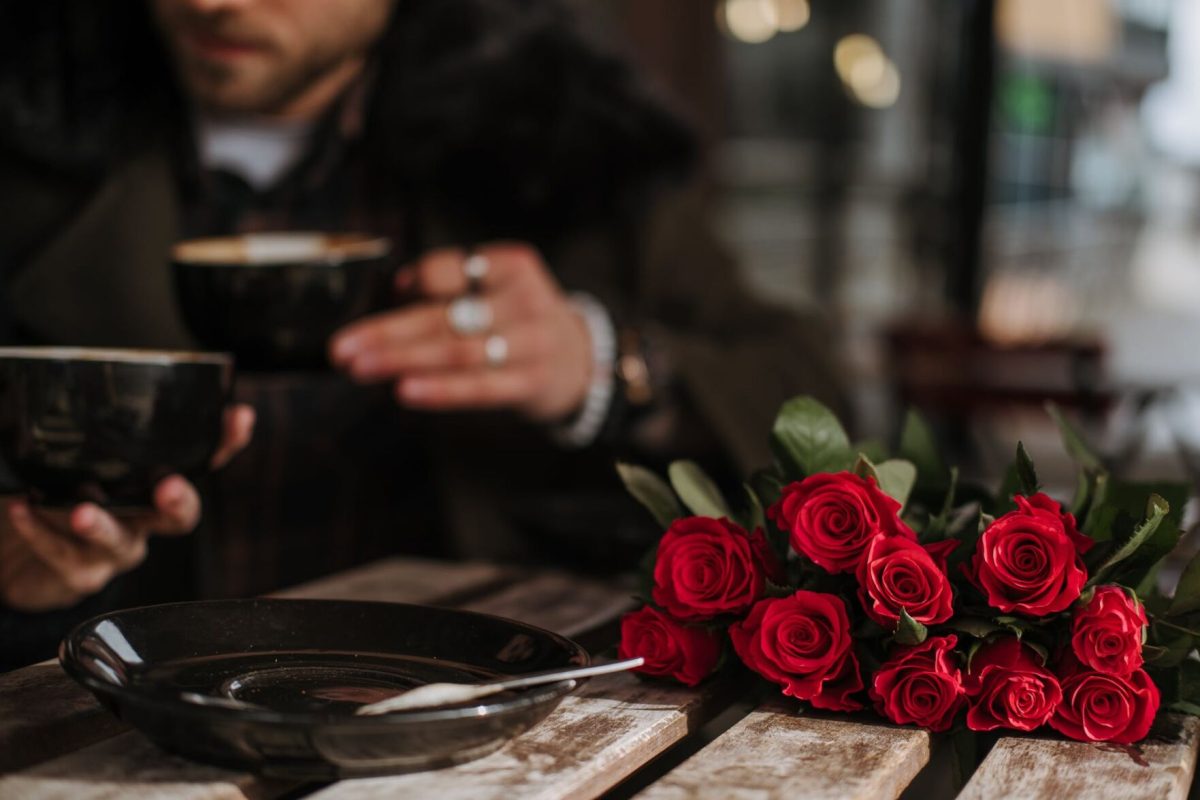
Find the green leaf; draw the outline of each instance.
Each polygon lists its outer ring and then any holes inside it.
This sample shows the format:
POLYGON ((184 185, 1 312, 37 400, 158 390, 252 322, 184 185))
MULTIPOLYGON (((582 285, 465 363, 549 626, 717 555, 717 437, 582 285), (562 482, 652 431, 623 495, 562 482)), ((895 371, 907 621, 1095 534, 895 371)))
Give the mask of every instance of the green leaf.
MULTIPOLYGON (((1111 541, 1114 537, 1114 530, 1117 526, 1117 521, 1119 516, 1131 517, 1128 513, 1115 506, 1105 505, 1098 508, 1094 508, 1089 512, 1086 523, 1081 531, 1095 542, 1100 543, 1111 541)), ((1099 549, 1093 552, 1100 553, 1099 549)))
POLYGON ((1178 667, 1194 648, 1194 640, 1192 636, 1185 634, 1164 642, 1159 645, 1143 645, 1142 651, 1146 662, 1156 667, 1178 667))
POLYGON ((1013 634, 1019 639, 1023 639, 1027 629, 1028 622, 1020 617, 1005 615, 994 617, 994 622, 1003 629, 1013 634))
POLYGON ((1146 663, 1155 664, 1159 659, 1164 657, 1168 651, 1166 647, 1143 644, 1141 652, 1146 663))
POLYGON ((864 479, 872 479, 878 482, 875 466, 865 453, 858 453, 851 471, 855 475, 864 479))
POLYGON ((888 456, 888 450, 886 445, 881 440, 875 439, 868 439, 854 444, 852 448, 855 452, 863 454, 874 463, 878 463, 887 460, 888 456))
POLYGON ((879 488, 886 494, 898 502, 902 508, 906 505, 917 478, 917 469, 911 462, 899 459, 892 459, 874 466, 879 488))
POLYGON ((947 564, 953 575, 960 564, 966 563, 975 553, 977 542, 984 532, 996 519, 990 515, 980 510, 977 524, 973 526, 968 525, 958 537, 961 544, 950 553, 947 559, 947 564))
MULTIPOLYGON (((1117 509, 1113 520, 1108 530, 1108 539, 1103 541, 1102 545, 1094 547, 1088 552, 1082 556, 1089 575, 1097 575, 1101 567, 1123 544, 1129 542, 1135 534, 1138 524, 1134 517, 1123 510, 1117 509)), ((1108 516, 1106 511, 1103 516, 1108 516)))
POLYGON ((1162 497, 1152 493, 1147 504, 1147 517, 1141 524, 1136 527, 1131 537, 1114 552, 1108 556, 1091 577, 1086 585, 1098 585, 1112 568, 1135 553, 1156 531, 1171 508, 1162 497))
POLYGON ((981 639, 1002 630, 1001 626, 995 624, 988 620, 976 617, 962 616, 951 619, 946 623, 946 627, 972 636, 981 639))
POLYGON ((1200 704, 1200 661, 1189 659, 1184 659, 1179 666, 1180 692, 1179 699, 1190 702, 1200 704))
POLYGON ((746 511, 743 517, 743 524, 746 529, 752 532, 757 528, 767 529, 766 518, 763 506, 753 488, 747 483, 743 483, 743 493, 747 504, 746 511))
POLYGON ((750 476, 749 483, 764 508, 771 508, 780 498, 785 482, 782 476, 772 469, 754 471, 750 476))
POLYGON ((1174 711, 1193 716, 1200 716, 1200 706, 1183 700, 1172 703, 1167 706, 1168 710, 1174 711))
POLYGON ((1167 612, 1167 616, 1175 616, 1193 611, 1200 610, 1200 553, 1197 553, 1186 565, 1176 587, 1175 593, 1167 612))
POLYGON ((1006 470, 1004 478, 995 498, 995 502, 990 509, 995 516, 1000 516, 1016 508, 1013 496, 1021 493, 1020 478, 1016 464, 1012 463, 1006 470))
POLYGON ((1170 603, 1170 598, 1165 597, 1160 591, 1156 580, 1149 580, 1156 577, 1160 562, 1147 576, 1148 585, 1134 588, 1146 611, 1151 617, 1165 616, 1166 610, 1170 603))
POLYGON ((1158 528, 1136 553, 1116 568, 1110 578, 1120 583, 1133 586, 1140 597, 1147 596, 1155 585, 1159 571, 1167 555, 1174 550, 1181 536, 1179 528, 1169 519, 1164 519, 1158 528))
POLYGON ((1156 619, 1152 620, 1152 625, 1159 627, 1160 626, 1174 632, 1186 633, 1196 639, 1200 639, 1200 616, 1195 614, 1175 619, 1168 622, 1163 619, 1156 619))
POLYGON ((1063 444, 1069 455, 1081 466, 1088 470, 1099 473, 1106 471, 1100 457, 1086 441, 1084 437, 1066 418, 1054 403, 1046 403, 1046 410, 1058 427, 1063 444))
POLYGON ((1076 517, 1077 521, 1081 520, 1089 505, 1094 484, 1094 476, 1081 468, 1077 474, 1077 484, 1075 494, 1069 511, 1076 517))
POLYGON ((985 642, 982 640, 973 640, 969 645, 965 662, 966 672, 970 673, 974 658, 985 642))
POLYGON ((958 481, 958 467, 953 467, 950 471, 949 483, 941 511, 936 516, 932 517, 922 534, 921 539, 922 544, 939 541, 945 538, 954 512, 954 504, 958 481))
POLYGON ((1112 486, 1107 503, 1119 505, 1137 519, 1144 513, 1146 498, 1152 494, 1157 494, 1167 501, 1170 510, 1158 528, 1136 553, 1115 569, 1110 578, 1117 582, 1136 587, 1143 586, 1154 569, 1169 554, 1174 550, 1181 537, 1182 514, 1191 493, 1190 487, 1185 484, 1165 482, 1146 483, 1120 483, 1112 486))
POLYGON ((1105 491, 1104 505, 1115 506, 1126 511, 1136 519, 1142 519, 1146 512, 1147 499, 1152 495, 1158 495, 1166 501, 1170 508, 1166 518, 1182 526, 1182 513, 1192 493, 1191 485, 1185 483, 1166 481, 1135 482, 1131 481, 1108 481, 1105 491))
POLYGON ((854 458, 847 435, 833 412, 811 397, 797 397, 785 403, 776 419, 771 436, 772 450, 784 466, 786 472, 793 477, 806 476, 822 472, 835 472, 849 469, 854 458))
POLYGON ((1111 539, 1111 526, 1116 515, 1117 508, 1108 502, 1109 477, 1105 474, 1099 474, 1094 476, 1091 494, 1091 500, 1086 518, 1077 520, 1081 531, 1096 541, 1106 541, 1111 539))
POLYGON ((644 467, 618 462, 616 466, 619 475, 628 492, 649 511, 661 527, 667 528, 677 519, 685 516, 685 512, 668 484, 655 474, 644 467))
POLYGON ((927 638, 927 630, 925 626, 911 618, 906 610, 902 607, 898 626, 894 638, 895 643, 906 645, 914 645, 922 643, 927 638))
POLYGON ((765 582, 764 593, 766 597, 777 598, 783 598, 790 597, 796 593, 796 589, 788 586, 779 585, 768 580, 765 582))
POLYGON ((925 419, 915 410, 909 409, 906 415, 901 436, 898 456, 914 464, 917 471, 917 484, 923 488, 939 490, 946 485, 948 474, 947 468, 939 452, 932 430, 925 419))
POLYGON ((1022 443, 1018 441, 1015 464, 1019 490, 1024 496, 1031 496, 1037 493, 1040 487, 1033 462, 1022 443))
POLYGON ((668 475, 672 486, 687 508, 695 515, 714 518, 731 517, 732 513, 726 501, 718 488, 698 464, 688 460, 673 461, 668 467, 668 475))

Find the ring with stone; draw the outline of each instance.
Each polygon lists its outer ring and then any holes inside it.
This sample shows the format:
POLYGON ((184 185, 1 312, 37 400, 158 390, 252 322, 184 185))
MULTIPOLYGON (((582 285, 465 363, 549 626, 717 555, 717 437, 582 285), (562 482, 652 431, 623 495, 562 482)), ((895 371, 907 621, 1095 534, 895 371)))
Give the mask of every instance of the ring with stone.
POLYGON ((486 339, 484 345, 484 350, 487 363, 489 367, 496 368, 502 367, 507 362, 509 354, 509 344, 507 338, 501 335, 493 334, 486 339))
POLYGON ((485 300, 472 296, 465 296, 457 299, 448 304, 446 311, 449 326, 455 333, 464 336, 475 335, 483 333, 490 329, 493 321, 493 316, 490 304, 485 300))
POLYGON ((490 269, 490 263, 487 257, 477 252, 467 257, 463 263, 463 272, 467 282, 467 292, 474 294, 479 293, 490 269))

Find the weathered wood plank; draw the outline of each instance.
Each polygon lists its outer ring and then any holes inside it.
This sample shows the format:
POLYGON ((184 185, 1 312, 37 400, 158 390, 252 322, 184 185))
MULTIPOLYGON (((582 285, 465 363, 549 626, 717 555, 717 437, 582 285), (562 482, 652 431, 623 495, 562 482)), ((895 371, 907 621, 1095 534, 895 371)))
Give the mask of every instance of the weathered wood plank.
MULTIPOLYGON (((125 726, 98 705, 92 696, 67 677, 54 661, 0 676, 0 774, 46 761, 125 731, 125 726)), ((434 603, 500 583, 513 573, 493 565, 410 559, 390 559, 327 577, 283 592, 278 596, 434 603)))
POLYGON ((532 577, 494 595, 466 604, 463 608, 515 619, 568 636, 573 636, 596 628, 610 622, 636 604, 630 592, 612 585, 559 572, 550 572, 532 577))
POLYGON ((772 703, 754 711, 639 795, 639 800, 675 800, 679 798, 754 798, 758 800, 814 800, 826 798, 875 800, 897 798, 930 759, 930 737, 926 731, 878 724, 800 715, 781 703, 772 703))
POLYGON ((49 661, 0 675, 0 774, 19 769, 58 754, 81 748, 125 731, 126 726, 99 705, 90 693, 66 677, 56 661, 49 661))
POLYGON ((130 732, 24 771, 0 777, 0 800, 124 800, 135 797, 141 800, 267 800, 285 793, 296 784, 258 778, 254 776, 199 764, 166 754, 136 732, 130 732))
POLYGON ((333 599, 398 602, 446 602, 459 595, 484 589, 515 577, 513 570, 490 564, 473 562, 458 563, 425 559, 394 558, 375 562, 274 593, 272 596, 288 598, 333 599))
POLYGON ((728 687, 718 684, 695 690, 644 683, 629 674, 595 678, 573 695, 566 698, 549 718, 498 752, 481 759, 444 770, 391 777, 341 781, 313 795, 310 800, 383 800, 398 797, 483 800, 519 797, 525 800, 578 799, 594 797, 611 788, 697 728, 715 707, 721 705, 728 687))
POLYGON ((1036 797, 1107 800, 1182 800, 1188 796, 1195 770, 1200 737, 1200 718, 1168 716, 1145 742, 1127 746, 1092 744, 1052 739, 1005 737, 995 745, 960 795, 959 800, 987 800, 1036 797))

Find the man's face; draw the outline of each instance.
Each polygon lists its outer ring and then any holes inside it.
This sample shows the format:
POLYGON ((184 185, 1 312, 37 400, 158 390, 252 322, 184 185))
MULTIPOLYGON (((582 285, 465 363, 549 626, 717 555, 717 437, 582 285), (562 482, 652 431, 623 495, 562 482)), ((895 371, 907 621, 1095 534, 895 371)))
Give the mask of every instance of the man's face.
POLYGON ((385 28, 393 0, 150 0, 154 15, 177 64, 184 86, 200 104, 214 110, 266 113, 280 113, 329 76, 361 60, 385 28))

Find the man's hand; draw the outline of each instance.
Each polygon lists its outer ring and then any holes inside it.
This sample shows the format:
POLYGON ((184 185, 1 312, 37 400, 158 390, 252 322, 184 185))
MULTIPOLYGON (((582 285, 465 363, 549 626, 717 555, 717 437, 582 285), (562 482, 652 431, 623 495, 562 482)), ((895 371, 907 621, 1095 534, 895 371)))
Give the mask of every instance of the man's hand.
MULTIPOLYGON (((188 481, 177 475, 162 480, 154 491, 154 509, 144 514, 117 516, 92 503, 84 503, 67 512, 35 509, 23 500, 6 500, 0 523, 0 604, 24 611, 46 611, 70 606, 105 587, 114 577, 139 565, 145 557, 149 535, 180 535, 189 533, 199 521, 201 505, 197 492, 188 481)), ((222 441, 212 460, 213 468, 220 468, 249 443, 254 425, 254 411, 247 406, 234 406, 226 410, 222 441)))
POLYGON ((479 297, 490 308, 491 326, 471 336, 455 331, 448 316, 448 305, 468 292, 469 281, 464 268, 466 253, 457 249, 434 250, 397 274, 397 287, 418 297, 414 303, 355 322, 336 334, 331 344, 331 361, 360 382, 394 381, 398 400, 407 406, 433 410, 509 408, 539 423, 565 420, 580 408, 592 378, 593 358, 588 326, 566 297, 537 251, 527 244, 507 243, 485 246, 475 252, 487 260, 487 274, 479 281, 479 297))

